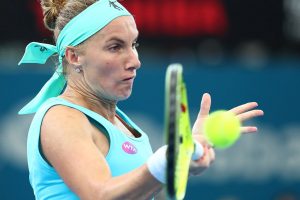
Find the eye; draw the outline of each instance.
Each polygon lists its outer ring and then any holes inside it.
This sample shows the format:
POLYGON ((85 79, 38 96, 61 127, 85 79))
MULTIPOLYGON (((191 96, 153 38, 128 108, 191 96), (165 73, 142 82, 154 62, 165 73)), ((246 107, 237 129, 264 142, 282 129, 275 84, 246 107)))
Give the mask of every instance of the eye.
POLYGON ((134 49, 138 48, 140 44, 138 42, 134 42, 132 46, 133 50, 134 49))
POLYGON ((121 45, 117 44, 113 44, 115 45, 111 45, 109 48, 109 51, 114 52, 116 52, 120 50, 121 49, 121 45))

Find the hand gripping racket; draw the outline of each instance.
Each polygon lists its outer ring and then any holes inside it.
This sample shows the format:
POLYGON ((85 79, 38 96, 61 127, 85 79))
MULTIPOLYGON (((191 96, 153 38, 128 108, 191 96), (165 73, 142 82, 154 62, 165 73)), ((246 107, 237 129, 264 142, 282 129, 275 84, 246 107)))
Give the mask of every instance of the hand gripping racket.
POLYGON ((189 168, 192 156, 194 152, 195 146, 193 141, 190 123, 186 90, 185 84, 183 80, 183 70, 181 64, 171 64, 167 69, 165 83, 165 133, 166 143, 168 144, 167 155, 166 181, 167 191, 167 195, 169 199, 183 199, 185 195, 188 178, 189 168))

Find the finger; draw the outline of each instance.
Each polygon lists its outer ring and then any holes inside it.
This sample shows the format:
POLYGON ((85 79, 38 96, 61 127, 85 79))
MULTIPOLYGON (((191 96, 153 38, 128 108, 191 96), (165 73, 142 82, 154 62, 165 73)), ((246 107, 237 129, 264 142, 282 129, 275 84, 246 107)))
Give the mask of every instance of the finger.
POLYGON ((258 106, 257 102, 250 102, 245 104, 244 104, 231 109, 232 110, 228 110, 236 114, 237 115, 252 109, 258 106))
POLYGON ((214 162, 215 158, 215 154, 213 149, 211 148, 204 147, 204 152, 205 152, 203 156, 198 160, 194 161, 192 160, 190 164, 191 168, 190 169, 190 173, 193 175, 198 175, 200 174, 206 169, 214 162))
POLYGON ((198 114, 197 118, 193 126, 192 130, 193 134, 201 134, 203 132, 202 127, 204 121, 209 114, 211 103, 211 98, 209 94, 208 93, 204 93, 202 97, 200 108, 200 110, 198 114))
POLYGON ((199 115, 198 113, 198 118, 204 118, 208 116, 209 114, 210 109, 211 105, 211 97, 208 93, 204 93, 202 97, 200 108, 199 115))
POLYGON ((204 152, 203 156, 194 162, 198 165, 206 168, 209 167, 210 162, 210 158, 209 149, 205 146, 203 146, 204 152))
POLYGON ((241 122, 242 122, 249 119, 260 116, 261 116, 265 113, 261 110, 253 110, 249 111, 242 113, 238 115, 237 116, 241 122))
POLYGON ((210 159, 210 164, 212 164, 215 160, 215 152, 213 148, 208 148, 208 152, 210 159))
POLYGON ((198 161, 191 161, 190 164, 190 168, 189 173, 192 175, 196 176, 200 174, 204 171, 209 167, 209 161, 205 158, 203 158, 200 163, 199 159, 198 161))
POLYGON ((207 146, 209 148, 213 147, 212 146, 204 135, 200 134, 193 134, 193 139, 204 146, 207 146))
POLYGON ((257 130, 257 127, 253 126, 245 126, 241 127, 240 131, 241 129, 241 133, 252 133, 257 132, 258 128, 257 130))
POLYGON ((195 161, 197 165, 207 168, 212 164, 215 159, 215 154, 213 148, 209 148, 205 146, 204 147, 204 155, 199 159, 195 161))

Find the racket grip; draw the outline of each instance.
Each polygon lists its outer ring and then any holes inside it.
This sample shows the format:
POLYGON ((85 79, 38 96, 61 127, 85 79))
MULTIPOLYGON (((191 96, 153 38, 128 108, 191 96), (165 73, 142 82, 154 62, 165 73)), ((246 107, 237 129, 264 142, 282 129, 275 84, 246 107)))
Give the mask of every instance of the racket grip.
POLYGON ((194 141, 194 153, 192 155, 192 160, 196 161, 196 160, 200 159, 203 155, 204 154, 204 150, 202 144, 198 143, 200 142, 194 141))

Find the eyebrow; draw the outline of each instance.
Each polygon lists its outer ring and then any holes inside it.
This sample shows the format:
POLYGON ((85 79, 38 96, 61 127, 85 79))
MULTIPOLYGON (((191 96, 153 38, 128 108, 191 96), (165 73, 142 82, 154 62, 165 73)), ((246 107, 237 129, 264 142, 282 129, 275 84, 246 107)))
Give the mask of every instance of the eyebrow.
MULTIPOLYGON (((110 38, 104 43, 107 43, 112 41, 116 41, 122 43, 122 44, 126 43, 124 40, 116 36, 114 36, 110 38)), ((137 34, 137 37, 132 41, 137 41, 138 39, 139 34, 138 36, 137 34)))
POLYGON ((122 44, 126 42, 122 39, 117 37, 111 37, 113 38, 109 38, 105 43, 108 43, 112 41, 116 41, 122 43, 122 44))

